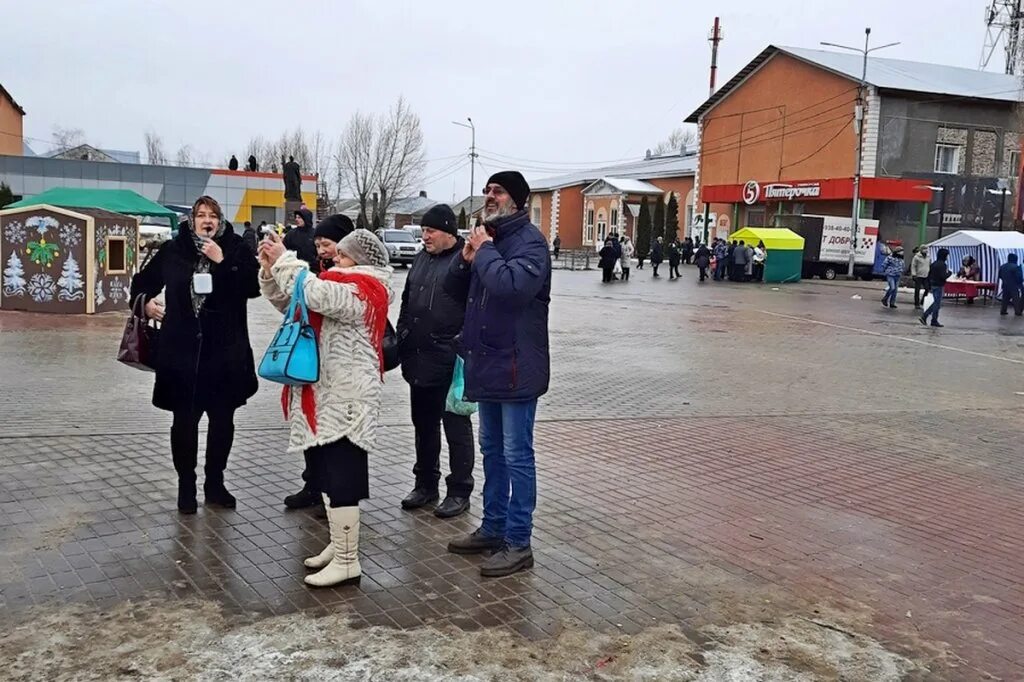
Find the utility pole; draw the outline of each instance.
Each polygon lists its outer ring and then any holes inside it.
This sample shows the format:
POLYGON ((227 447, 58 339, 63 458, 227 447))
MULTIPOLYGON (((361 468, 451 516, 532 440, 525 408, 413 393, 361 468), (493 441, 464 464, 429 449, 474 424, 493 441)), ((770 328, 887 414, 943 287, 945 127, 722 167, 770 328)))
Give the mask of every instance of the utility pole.
POLYGON ((1024 23, 1024 0, 992 0, 985 11, 986 35, 983 45, 979 66, 979 70, 985 70, 1001 40, 1004 41, 1005 62, 1004 69, 1006 74, 1016 74, 1020 72, 1021 59, 1018 53, 1021 49, 1022 27, 1024 23))
POLYGON ((469 195, 470 205, 470 210, 467 218, 472 221, 475 186, 475 160, 478 156, 475 150, 475 127, 471 118, 467 116, 468 125, 462 122, 452 121, 455 125, 471 129, 471 149, 470 154, 471 168, 470 191, 469 195))
POLYGON ((856 136, 856 158, 855 173, 853 183, 853 200, 851 228, 850 250, 847 276, 852 279, 854 275, 859 220, 863 155, 863 134, 867 80, 868 55, 872 52, 900 44, 896 42, 873 48, 869 48, 871 30, 869 26, 865 31, 864 50, 822 41, 821 45, 839 48, 862 53, 863 57, 862 76, 860 81, 854 119, 856 136))
POLYGON ((709 37, 709 41, 712 45, 712 52, 710 72, 710 78, 709 97, 713 96, 716 88, 717 66, 718 46, 723 39, 719 17, 715 17, 712 31, 709 37))

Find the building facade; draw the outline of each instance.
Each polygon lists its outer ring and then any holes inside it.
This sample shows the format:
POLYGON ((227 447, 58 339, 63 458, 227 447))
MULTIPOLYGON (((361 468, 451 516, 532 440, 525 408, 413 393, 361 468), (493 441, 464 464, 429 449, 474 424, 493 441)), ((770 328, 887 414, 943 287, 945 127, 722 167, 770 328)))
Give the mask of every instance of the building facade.
MULTIPOLYGON (((285 213, 284 182, 280 174, 139 164, 73 159, 0 155, 0 181, 9 185, 17 200, 56 187, 72 187, 102 189, 130 189, 162 205, 189 206, 200 196, 209 195, 220 203, 228 220, 240 226, 244 221, 276 223, 291 220, 285 213)), ((317 205, 317 179, 315 175, 302 175, 301 198, 315 214, 317 205)))
POLYGON ((0 84, 0 154, 13 155, 22 155, 24 146, 23 127, 24 110, 13 98, 4 87, 0 84))
MULTIPOLYGON (((723 236, 744 226, 772 226, 777 216, 807 214, 846 216, 852 215, 858 134, 856 115, 863 58, 859 55, 769 46, 686 120, 698 124, 700 147, 693 212, 706 216, 709 236, 723 236)), ((863 150, 860 217, 880 220, 880 239, 914 244, 937 236, 940 220, 947 228, 1008 226, 1019 165, 1016 85, 1012 76, 930 64, 870 58, 863 114, 863 150), (1000 210, 1003 186, 1009 188, 1004 210, 1000 210)))

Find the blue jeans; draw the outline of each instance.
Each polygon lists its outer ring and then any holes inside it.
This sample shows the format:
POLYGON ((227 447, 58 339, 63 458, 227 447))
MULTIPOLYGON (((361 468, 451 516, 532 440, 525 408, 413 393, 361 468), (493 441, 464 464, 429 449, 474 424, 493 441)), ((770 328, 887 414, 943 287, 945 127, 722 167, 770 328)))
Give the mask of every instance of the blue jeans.
POLYGON ((724 259, 719 259, 716 264, 714 275, 714 280, 721 281, 724 277, 726 270, 726 264, 724 259))
POLYGON ((533 432, 537 403, 536 399, 530 401, 501 403, 479 402, 479 438, 483 461, 484 479, 482 532, 489 537, 503 537, 508 544, 515 547, 530 546, 533 513, 536 506, 536 476, 533 432))
POLYGON ((933 287, 931 289, 931 294, 933 298, 933 302, 929 308, 923 312, 922 317, 926 319, 930 316, 932 317, 932 323, 934 324, 938 322, 938 315, 941 305, 944 291, 943 287, 933 287))
POLYGON ((888 287, 882 299, 883 304, 889 304, 894 305, 896 300, 900 278, 900 275, 886 275, 888 287))

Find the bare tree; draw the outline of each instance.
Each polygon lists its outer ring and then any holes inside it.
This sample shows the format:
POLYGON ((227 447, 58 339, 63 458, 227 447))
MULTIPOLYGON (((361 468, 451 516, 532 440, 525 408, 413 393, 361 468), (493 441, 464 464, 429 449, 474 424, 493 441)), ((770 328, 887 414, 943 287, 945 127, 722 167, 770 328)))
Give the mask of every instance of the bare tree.
POLYGON ((176 156, 176 162, 178 166, 190 166, 194 165, 194 152, 191 146, 187 144, 184 144, 178 150, 176 156))
POLYGON ((401 96, 388 113, 377 120, 374 161, 377 168, 376 183, 379 194, 378 212, 380 216, 386 215, 391 204, 396 198, 409 192, 421 178, 424 165, 425 147, 419 118, 401 96))
POLYGON ((145 134, 145 144, 147 156, 147 162, 151 165, 167 165, 168 161, 164 148, 162 138, 156 133, 148 130, 145 134))
POLYGON ((53 151, 59 153, 63 152, 86 143, 84 130, 77 128, 65 128, 54 124, 52 129, 53 151))
POLYGON ((672 131, 667 138, 659 143, 651 150, 652 154, 657 155, 680 153, 683 147, 688 147, 692 145, 696 142, 696 134, 694 130, 690 128, 679 127, 672 131))
POLYGON ((362 225, 368 225, 367 210, 372 192, 377 185, 377 170, 374 160, 376 129, 375 116, 357 111, 350 119, 338 143, 335 161, 337 170, 339 193, 341 186, 347 187, 359 202, 360 210, 358 222, 362 225))

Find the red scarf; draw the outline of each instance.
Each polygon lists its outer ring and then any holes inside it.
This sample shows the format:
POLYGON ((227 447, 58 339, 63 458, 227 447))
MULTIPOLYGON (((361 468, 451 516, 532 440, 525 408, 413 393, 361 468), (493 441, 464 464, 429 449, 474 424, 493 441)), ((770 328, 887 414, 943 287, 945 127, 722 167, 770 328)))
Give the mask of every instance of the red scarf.
MULTIPOLYGON (((377 351, 380 375, 383 382, 384 374, 384 361, 382 345, 386 328, 389 299, 387 288, 378 280, 370 275, 329 270, 320 274, 319 279, 345 284, 356 284, 355 296, 365 303, 364 322, 373 346, 377 351)), ((308 384, 301 387, 301 408, 313 433, 317 433, 316 402, 312 385, 308 384)), ((317 312, 309 310, 309 318, 319 343, 324 316, 317 312)), ((290 387, 285 385, 282 392, 282 406, 285 418, 289 419, 290 387)))

